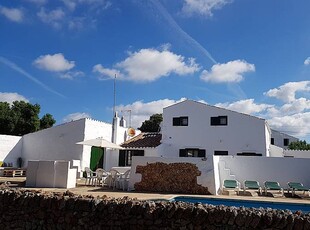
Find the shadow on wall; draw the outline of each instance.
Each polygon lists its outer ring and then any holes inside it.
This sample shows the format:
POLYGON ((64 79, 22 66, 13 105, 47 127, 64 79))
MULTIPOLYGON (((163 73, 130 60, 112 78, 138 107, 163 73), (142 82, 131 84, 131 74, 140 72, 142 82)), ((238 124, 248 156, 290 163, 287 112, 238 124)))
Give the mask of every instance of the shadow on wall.
POLYGON ((8 145, 6 151, 4 149, 3 158, 4 156, 2 166, 5 167, 23 167, 23 162, 21 162, 22 156, 22 137, 14 146, 12 143, 12 148, 10 149, 8 145))

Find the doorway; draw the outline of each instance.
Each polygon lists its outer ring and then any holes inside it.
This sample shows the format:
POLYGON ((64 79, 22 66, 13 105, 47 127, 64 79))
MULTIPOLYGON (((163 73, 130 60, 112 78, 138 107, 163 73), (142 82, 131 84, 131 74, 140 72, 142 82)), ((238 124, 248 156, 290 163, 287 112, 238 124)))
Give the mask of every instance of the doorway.
POLYGON ((144 150, 120 150, 119 153, 119 166, 122 167, 127 166, 131 166, 132 161, 132 157, 135 156, 144 156, 144 150))
POLYGON ((98 147, 93 146, 91 149, 90 167, 90 169, 94 171, 98 168, 102 168, 103 167, 104 157, 104 148, 98 147))

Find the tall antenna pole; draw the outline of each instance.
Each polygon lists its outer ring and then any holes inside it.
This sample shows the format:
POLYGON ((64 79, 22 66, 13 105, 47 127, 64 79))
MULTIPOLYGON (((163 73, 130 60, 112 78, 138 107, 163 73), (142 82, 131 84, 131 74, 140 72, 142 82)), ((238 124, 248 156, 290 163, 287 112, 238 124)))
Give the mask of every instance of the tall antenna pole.
POLYGON ((113 93, 114 97, 113 106, 113 118, 115 114, 116 99, 116 75, 115 73, 114 82, 114 86, 113 93))
POLYGON ((113 96, 114 96, 113 105, 112 126, 112 134, 111 141, 112 143, 116 143, 117 136, 116 132, 117 132, 116 126, 118 125, 117 122, 116 114, 114 113, 116 113, 115 109, 116 111, 115 105, 116 107, 116 73, 114 79, 113 96))

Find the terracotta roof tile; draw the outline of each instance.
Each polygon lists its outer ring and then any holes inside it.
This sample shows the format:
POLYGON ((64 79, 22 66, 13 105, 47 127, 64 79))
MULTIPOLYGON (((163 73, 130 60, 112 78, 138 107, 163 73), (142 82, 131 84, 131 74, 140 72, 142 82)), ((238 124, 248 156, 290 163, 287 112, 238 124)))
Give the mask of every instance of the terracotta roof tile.
POLYGON ((162 136, 160 133, 140 133, 140 134, 128 140, 121 144, 122 147, 127 148, 154 148, 160 145, 162 143, 160 143, 162 136))

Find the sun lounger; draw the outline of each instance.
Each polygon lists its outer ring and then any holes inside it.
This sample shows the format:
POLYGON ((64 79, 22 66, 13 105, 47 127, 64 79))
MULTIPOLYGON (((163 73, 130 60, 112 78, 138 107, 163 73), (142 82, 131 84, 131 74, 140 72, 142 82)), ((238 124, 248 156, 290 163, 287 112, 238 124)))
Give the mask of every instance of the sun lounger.
POLYGON ((292 191, 292 196, 295 196, 296 191, 302 191, 305 195, 306 190, 307 191, 309 196, 310 196, 310 189, 305 187, 302 183, 296 182, 288 182, 288 192, 291 191, 292 191))
POLYGON ((248 190, 257 190, 258 194, 261 194, 262 193, 262 189, 261 186, 260 186, 258 181, 255 181, 248 180, 244 181, 244 192, 246 192, 248 190))
POLYGON ((224 180, 222 190, 225 191, 229 191, 231 190, 236 191, 237 194, 239 194, 240 188, 240 183, 236 180, 224 180))
POLYGON ((267 192, 270 191, 279 191, 282 195, 282 196, 284 195, 284 191, 283 189, 278 182, 272 181, 266 181, 264 182, 265 188, 264 187, 265 191, 265 195, 267 195, 267 192))

